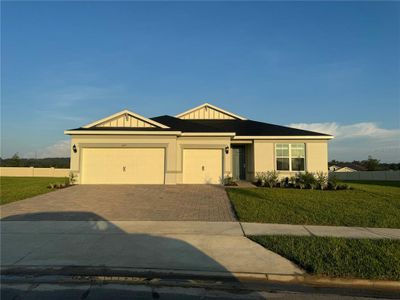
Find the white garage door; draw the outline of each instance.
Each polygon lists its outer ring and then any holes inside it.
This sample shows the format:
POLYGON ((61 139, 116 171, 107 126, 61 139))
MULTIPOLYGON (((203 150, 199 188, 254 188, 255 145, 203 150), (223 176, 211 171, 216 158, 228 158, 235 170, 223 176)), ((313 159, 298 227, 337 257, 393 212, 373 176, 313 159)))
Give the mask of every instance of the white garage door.
POLYGON ((222 176, 222 149, 183 149, 183 183, 192 184, 220 184, 222 176))
POLYGON ((164 184, 164 148, 84 148, 82 156, 82 167, 81 171, 83 184, 164 184))

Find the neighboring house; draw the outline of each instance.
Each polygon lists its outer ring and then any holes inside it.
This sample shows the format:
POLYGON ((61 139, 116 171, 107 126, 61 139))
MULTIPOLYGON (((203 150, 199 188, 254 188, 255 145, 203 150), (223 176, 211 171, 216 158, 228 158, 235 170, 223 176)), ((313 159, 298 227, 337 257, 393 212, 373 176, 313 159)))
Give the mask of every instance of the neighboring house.
POLYGON ((334 136, 250 120, 207 103, 177 115, 174 117, 166 115, 150 118, 125 110, 82 127, 65 131, 71 138, 71 170, 77 177, 77 183, 90 184, 219 184, 226 176, 232 176, 238 180, 253 180, 256 173, 277 169, 283 176, 289 176, 299 171, 328 172, 328 141, 334 136))
POLYGON ((349 167, 341 167, 333 171, 336 172, 356 172, 358 171, 354 169, 349 167))
POLYGON ((356 164, 350 163, 344 163, 337 165, 333 165, 329 166, 329 172, 351 172, 364 171, 368 170, 364 167, 356 164))
POLYGON ((333 172, 341 168, 342 167, 335 165, 331 165, 333 166, 329 166, 328 170, 330 171, 328 172, 333 172))

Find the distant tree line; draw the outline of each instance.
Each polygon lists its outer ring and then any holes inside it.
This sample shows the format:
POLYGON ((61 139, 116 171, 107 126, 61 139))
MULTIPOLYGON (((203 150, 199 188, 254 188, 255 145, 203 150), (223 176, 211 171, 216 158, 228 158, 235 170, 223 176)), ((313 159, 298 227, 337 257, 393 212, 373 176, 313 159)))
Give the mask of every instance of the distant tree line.
POLYGON ((360 161, 355 160, 351 162, 346 162, 342 161, 332 160, 329 162, 329 166, 335 165, 339 167, 344 167, 346 166, 352 168, 357 169, 361 171, 363 170, 370 171, 374 171, 395 170, 400 170, 400 163, 381 163, 380 160, 374 158, 368 155, 368 159, 360 161))
POLYGON ((45 168, 49 167, 60 168, 70 168, 70 158, 45 158, 39 159, 31 158, 27 159, 19 157, 18 152, 10 158, 4 159, 0 158, 0 166, 5 167, 40 167, 45 168))

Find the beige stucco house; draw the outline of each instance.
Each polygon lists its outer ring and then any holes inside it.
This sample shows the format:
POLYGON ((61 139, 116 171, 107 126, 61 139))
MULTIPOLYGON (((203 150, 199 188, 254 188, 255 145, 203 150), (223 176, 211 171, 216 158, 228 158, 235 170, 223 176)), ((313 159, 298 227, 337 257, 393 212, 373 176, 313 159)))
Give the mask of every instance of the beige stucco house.
POLYGON ((257 172, 276 170, 283 176, 289 176, 304 171, 317 172, 328 172, 328 140, 334 137, 329 135, 254 121, 206 103, 172 117, 167 115, 151 118, 147 118, 130 111, 125 110, 82 127, 65 131, 66 134, 71 136, 71 170, 76 176, 77 183, 86 184, 218 184, 229 175, 238 180, 252 180, 257 172))

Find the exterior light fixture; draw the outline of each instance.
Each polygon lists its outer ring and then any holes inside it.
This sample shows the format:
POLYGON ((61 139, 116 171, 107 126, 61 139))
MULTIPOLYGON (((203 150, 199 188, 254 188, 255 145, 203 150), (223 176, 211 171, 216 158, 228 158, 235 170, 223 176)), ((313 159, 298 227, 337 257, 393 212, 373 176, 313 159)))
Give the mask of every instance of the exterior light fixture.
POLYGON ((76 153, 77 153, 77 148, 75 144, 74 144, 72 148, 73 152, 76 153))
POLYGON ((228 154, 229 154, 229 148, 227 145, 225 148, 225 153, 228 154))

